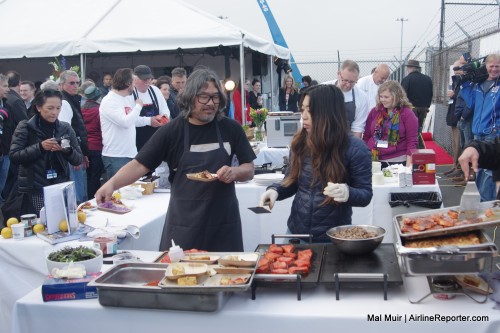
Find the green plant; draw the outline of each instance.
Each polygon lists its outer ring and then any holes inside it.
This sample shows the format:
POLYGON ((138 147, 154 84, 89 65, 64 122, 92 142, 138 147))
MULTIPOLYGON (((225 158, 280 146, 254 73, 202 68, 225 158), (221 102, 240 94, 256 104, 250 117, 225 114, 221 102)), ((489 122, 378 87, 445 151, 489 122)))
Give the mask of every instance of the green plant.
POLYGON ((258 128, 262 127, 265 122, 266 118, 267 118, 268 110, 265 108, 258 109, 256 110, 252 108, 250 108, 250 116, 252 119, 254 123, 258 128))
POLYGON ((95 250, 89 247, 81 246, 74 248, 67 246, 60 250, 50 253, 48 257, 49 260, 57 262, 77 262, 92 259, 97 257, 97 254, 95 250))
MULTIPOLYGON (((52 74, 49 78, 52 80, 56 81, 58 80, 60 75, 63 71, 67 70, 67 66, 65 57, 63 56, 62 56, 60 61, 57 57, 54 57, 55 61, 49 62, 48 64, 53 66, 52 74)), ((78 65, 74 65, 69 68, 69 70, 75 71, 80 77, 80 68, 78 65)))

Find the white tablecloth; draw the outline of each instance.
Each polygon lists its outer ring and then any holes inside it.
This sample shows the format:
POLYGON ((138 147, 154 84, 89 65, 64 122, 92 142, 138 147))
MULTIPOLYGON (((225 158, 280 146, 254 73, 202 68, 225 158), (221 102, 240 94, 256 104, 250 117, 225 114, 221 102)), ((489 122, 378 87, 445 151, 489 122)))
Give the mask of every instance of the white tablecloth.
MULTIPOLYGON (((452 300, 444 301, 435 299, 431 296, 418 305, 410 304, 403 287, 393 287, 389 289, 388 300, 384 302, 382 291, 378 289, 341 289, 339 302, 335 300, 335 291, 319 287, 303 290, 302 301, 297 301, 294 289, 258 288, 256 300, 250 300, 250 291, 234 294, 219 311, 209 313, 111 307, 104 307, 99 304, 97 299, 54 302, 43 303, 41 295, 41 288, 37 288, 15 303, 12 333, 36 332, 41 333, 68 330, 79 332, 162 332, 166 330, 173 332, 197 333, 207 331, 224 332, 300 332, 368 332, 399 333, 445 332, 462 333, 478 332, 491 333, 500 331, 500 316, 498 310, 493 309, 493 303, 479 304, 463 296, 458 296, 452 300), (424 320, 422 316, 431 316, 436 319, 435 315, 446 316, 469 316, 469 321, 436 321, 424 320), (471 321, 473 316, 488 316, 484 321, 477 322, 471 321), (382 321, 368 321, 370 315, 381 316, 382 321), (420 320, 408 321, 411 315, 420 316, 420 320), (391 315, 397 320, 391 321, 385 319, 385 315, 391 315)), ((412 288, 424 290, 423 295, 428 288, 425 277, 412 281, 412 288)), ((156 257, 157 253, 139 253, 139 257, 152 259, 156 257)))
POLYGON ((255 166, 260 166, 266 163, 272 163, 272 169, 279 168, 283 166, 283 157, 289 157, 289 148, 269 148, 266 144, 261 142, 258 145, 259 152, 256 154, 257 158, 253 161, 255 166))
MULTIPOLYGON (((41 284, 48 274, 45 261, 46 255, 57 248, 69 245, 91 244, 91 242, 82 243, 78 241, 73 241, 52 245, 36 237, 32 236, 22 240, 0 239, 0 261, 2 265, 0 272, 0 321, 0 332, 9 332, 10 328, 12 309, 14 302, 41 284)), ((139 239, 134 239, 130 237, 125 238, 119 245, 119 249, 140 250, 152 250, 157 251, 161 235, 161 231, 168 205, 170 194, 166 193, 156 193, 152 195, 144 196, 137 200, 122 200, 133 209, 131 212, 123 215, 105 212, 97 210, 89 212, 88 223, 95 226, 104 226, 107 219, 110 226, 128 225, 132 224, 138 226, 141 234, 139 239)))
MULTIPOLYGON (((54 249, 51 245, 35 237, 31 237, 21 241, 9 240, 0 240, 0 260, 2 267, 0 274, 0 332, 8 332, 11 320, 12 308, 15 301, 29 292, 42 283, 47 273, 45 263, 45 256, 54 249)), ((119 245, 120 250, 158 250, 169 200, 171 194, 165 193, 156 193, 137 200, 123 201, 135 208, 129 213, 121 215, 99 211, 92 211, 88 219, 90 224, 103 226, 108 218, 110 225, 122 225, 133 224, 140 227, 141 235, 138 241, 129 237, 119 245)), ((255 214, 247 208, 258 205, 260 196, 265 190, 265 186, 259 186, 252 182, 242 184, 237 184, 236 189, 239 204, 242 223, 244 246, 244 251, 252 251, 260 244, 271 243, 271 234, 284 234, 287 228, 286 224, 293 198, 277 202, 270 214, 255 214)), ((427 186, 423 185, 404 188, 400 188, 393 184, 391 185, 374 186, 374 197, 367 207, 353 209, 353 224, 377 224, 386 228, 388 235, 384 238, 384 242, 392 242, 392 211, 388 203, 389 192, 412 192, 439 191, 438 185, 427 186)), ((64 242, 58 246, 69 244, 64 242)))

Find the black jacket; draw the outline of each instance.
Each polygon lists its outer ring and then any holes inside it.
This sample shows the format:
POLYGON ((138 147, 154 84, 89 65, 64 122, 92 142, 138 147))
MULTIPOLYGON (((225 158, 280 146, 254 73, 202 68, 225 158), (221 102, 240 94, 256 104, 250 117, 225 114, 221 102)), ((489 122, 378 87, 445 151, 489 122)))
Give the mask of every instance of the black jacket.
POLYGON ((298 110, 298 103, 300 95, 297 91, 293 91, 293 94, 289 94, 288 106, 287 108, 286 101, 286 92, 284 89, 280 89, 279 92, 279 110, 282 111, 288 111, 297 112, 298 110))
POLYGON ((78 95, 73 96, 62 90, 63 99, 67 101, 70 105, 73 111, 73 116, 71 121, 71 125, 76 135, 78 141, 80 145, 81 150, 84 156, 88 156, 88 136, 81 110, 81 104, 80 106, 81 97, 78 95))
POLYGON ((64 182, 69 180, 69 171, 68 162, 76 166, 81 164, 83 160, 83 156, 78 143, 75 133, 69 124, 56 120, 55 137, 59 138, 65 135, 69 136, 72 149, 69 153, 44 151, 41 147, 41 142, 47 139, 46 135, 42 132, 39 126, 39 115, 36 115, 29 120, 25 120, 20 123, 14 133, 9 155, 11 162, 19 166, 18 179, 19 191, 23 192, 32 189, 37 193, 43 192, 43 187, 46 186, 64 182), (56 179, 47 180, 47 160, 50 159, 58 165, 53 165, 54 169, 60 170, 56 179), (33 172, 33 183, 29 182, 30 172, 33 172))
POLYGON ((16 102, 15 98, 9 98, 12 91, 14 97, 16 93, 12 90, 9 95, 6 99, 3 99, 3 108, 7 110, 8 114, 8 119, 4 119, 3 131, 2 138, 2 149, 3 155, 8 155, 9 153, 12 136, 18 124, 23 120, 27 120, 26 110, 24 106, 24 102, 20 101, 25 109, 20 108, 20 104, 16 102), (12 105, 9 101, 14 101, 16 108, 12 107, 12 105))
POLYGON ((404 78, 401 83, 406 93, 409 100, 415 108, 416 107, 429 108, 431 104, 433 95, 433 85, 432 81, 430 77, 421 73, 417 71, 413 71, 404 78))
MULTIPOLYGON (((311 188, 312 176, 312 167, 310 158, 305 159, 297 182, 285 188, 279 184, 274 184, 267 188, 275 189, 278 193, 278 200, 283 200, 295 195, 287 224, 289 229, 295 234, 313 234, 313 242, 329 242, 326 231, 335 226, 351 224, 352 210, 353 206, 365 207, 369 204, 373 195, 372 188, 371 153, 363 141, 351 135, 349 146, 345 154, 344 164, 347 171, 348 178, 345 182, 349 187, 349 197, 346 203, 320 205, 326 197, 323 193, 324 187, 328 184, 320 184, 311 188)), ((287 168, 286 176, 290 173, 287 168)))

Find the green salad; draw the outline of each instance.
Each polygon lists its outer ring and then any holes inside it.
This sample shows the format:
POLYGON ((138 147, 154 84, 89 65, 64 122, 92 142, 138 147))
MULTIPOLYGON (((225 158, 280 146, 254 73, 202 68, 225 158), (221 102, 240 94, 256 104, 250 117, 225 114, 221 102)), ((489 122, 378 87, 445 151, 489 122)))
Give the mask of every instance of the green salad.
POLYGON ((49 260, 57 262, 77 262, 92 259, 97 257, 98 255, 94 249, 84 246, 80 246, 75 248, 69 247, 65 247, 62 249, 55 252, 50 253, 48 257, 49 260))

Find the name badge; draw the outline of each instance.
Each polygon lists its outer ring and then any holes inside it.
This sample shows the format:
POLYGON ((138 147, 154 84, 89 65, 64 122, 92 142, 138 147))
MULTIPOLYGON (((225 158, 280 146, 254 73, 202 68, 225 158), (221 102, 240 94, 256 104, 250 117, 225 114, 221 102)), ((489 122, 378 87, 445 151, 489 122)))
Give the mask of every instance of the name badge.
POLYGON ((386 140, 379 140, 377 143, 377 148, 388 148, 388 141, 386 140))
POLYGON ((496 87, 493 87, 491 91, 494 93, 497 93, 499 89, 499 86, 494 86, 496 87))
POLYGON ((47 171, 47 179, 53 179, 57 178, 57 173, 55 169, 50 169, 48 170, 47 171))

